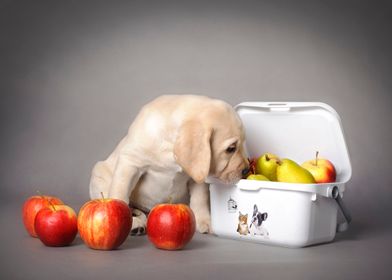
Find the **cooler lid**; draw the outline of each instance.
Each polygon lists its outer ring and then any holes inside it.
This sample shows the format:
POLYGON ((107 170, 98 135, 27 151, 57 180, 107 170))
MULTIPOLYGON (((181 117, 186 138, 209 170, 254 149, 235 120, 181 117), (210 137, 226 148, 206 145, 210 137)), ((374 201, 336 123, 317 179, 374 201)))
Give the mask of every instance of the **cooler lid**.
POLYGON ((266 152, 275 154, 282 158, 289 158, 301 164, 305 161, 315 158, 316 151, 319 151, 319 157, 329 159, 335 166, 337 174, 337 182, 345 183, 351 178, 352 170, 348 151, 340 118, 337 112, 330 106, 324 103, 316 102, 245 102, 237 105, 235 108, 243 122, 246 134, 246 142, 245 146, 249 157, 257 157, 266 152))

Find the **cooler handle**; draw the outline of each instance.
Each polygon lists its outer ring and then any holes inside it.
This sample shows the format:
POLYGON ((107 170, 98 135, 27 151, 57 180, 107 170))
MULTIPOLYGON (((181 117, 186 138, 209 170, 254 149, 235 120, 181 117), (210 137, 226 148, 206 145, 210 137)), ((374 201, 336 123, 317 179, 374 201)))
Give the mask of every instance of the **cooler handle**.
POLYGON ((332 189, 331 194, 332 198, 336 201, 342 213, 345 220, 345 222, 339 223, 336 230, 338 232, 342 232, 347 230, 348 228, 348 226, 352 219, 351 215, 348 209, 345 205, 339 192, 339 188, 336 186, 335 185, 332 189))

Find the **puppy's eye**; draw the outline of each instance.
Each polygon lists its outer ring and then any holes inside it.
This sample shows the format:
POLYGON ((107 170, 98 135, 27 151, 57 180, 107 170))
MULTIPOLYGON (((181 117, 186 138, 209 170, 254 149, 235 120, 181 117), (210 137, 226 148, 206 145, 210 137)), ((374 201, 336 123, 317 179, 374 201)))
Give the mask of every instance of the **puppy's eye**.
POLYGON ((236 144, 233 144, 229 146, 226 150, 227 153, 234 153, 236 150, 236 144))

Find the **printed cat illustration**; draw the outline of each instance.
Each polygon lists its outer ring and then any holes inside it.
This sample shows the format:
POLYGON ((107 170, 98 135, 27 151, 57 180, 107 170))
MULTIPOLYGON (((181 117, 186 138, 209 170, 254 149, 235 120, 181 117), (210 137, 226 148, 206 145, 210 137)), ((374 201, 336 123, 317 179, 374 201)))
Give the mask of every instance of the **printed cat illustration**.
POLYGON ((239 221, 237 229, 237 232, 241 235, 246 235, 250 233, 247 222, 248 214, 244 215, 240 212, 239 213, 239 221))

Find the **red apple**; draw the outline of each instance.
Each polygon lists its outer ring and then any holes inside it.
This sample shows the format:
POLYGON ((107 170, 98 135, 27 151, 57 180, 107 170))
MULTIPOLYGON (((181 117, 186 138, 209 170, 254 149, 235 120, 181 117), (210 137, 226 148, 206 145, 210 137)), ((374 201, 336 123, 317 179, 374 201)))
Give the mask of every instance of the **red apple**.
POLYGON ((312 160, 307 161, 302 164, 302 167, 308 170, 313 176, 317 184, 318 183, 324 183, 335 182, 336 178, 336 171, 334 166, 331 161, 321 158, 318 157, 319 152, 317 150, 316 154, 316 158, 312 160))
POLYGON ((87 246, 93 249, 102 250, 111 250, 120 246, 126 239, 130 232, 132 224, 132 220, 131 211, 127 204, 121 200, 106 198, 102 198, 89 201, 83 205, 79 212, 78 219, 78 227, 80 236, 87 246))
POLYGON ((195 232, 196 225, 195 222, 195 217, 193 212, 186 204, 159 204, 153 208, 149 214, 147 221, 147 234, 150 241, 159 249, 174 250, 182 249, 192 238, 195 232))
POLYGON ((77 233, 77 217, 75 211, 70 207, 66 205, 56 205, 56 206, 52 204, 51 207, 43 208, 37 213, 35 220, 35 230, 40 240, 47 246, 53 246, 55 247, 66 246, 72 243, 77 233))
POLYGON ((54 204, 52 205, 57 205, 64 204, 59 198, 50 196, 38 195, 40 196, 32 196, 25 201, 23 205, 22 211, 23 221, 25 227, 28 233, 33 237, 37 237, 34 226, 34 222, 37 214, 42 208, 46 208, 50 206, 50 203, 54 204))

